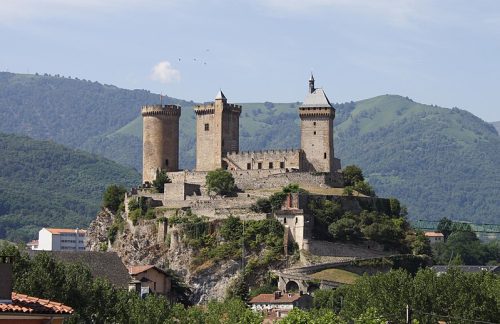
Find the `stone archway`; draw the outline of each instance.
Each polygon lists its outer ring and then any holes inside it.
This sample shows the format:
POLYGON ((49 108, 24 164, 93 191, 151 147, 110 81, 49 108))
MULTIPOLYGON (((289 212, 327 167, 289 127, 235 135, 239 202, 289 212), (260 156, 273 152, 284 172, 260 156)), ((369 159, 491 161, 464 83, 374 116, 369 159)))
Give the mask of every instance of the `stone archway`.
POLYGON ((292 280, 291 280, 289 281, 288 281, 285 288, 286 288, 286 292, 299 292, 300 288, 298 283, 292 280))

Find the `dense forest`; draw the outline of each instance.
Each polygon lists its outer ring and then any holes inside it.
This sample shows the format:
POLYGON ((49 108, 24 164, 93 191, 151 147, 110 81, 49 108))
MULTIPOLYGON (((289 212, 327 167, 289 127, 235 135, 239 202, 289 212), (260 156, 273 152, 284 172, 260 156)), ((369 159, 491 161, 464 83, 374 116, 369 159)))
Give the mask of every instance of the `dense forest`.
POLYGON ((116 163, 88 153, 67 148, 59 144, 47 141, 41 141, 15 135, 0 134, 0 237, 15 241, 33 239, 41 227, 47 226, 58 227, 87 227, 98 211, 103 191, 110 182, 130 186, 137 184, 140 180, 140 175, 131 168, 122 166, 116 163))
MULTIPOLYGON (((343 165, 358 164, 379 196, 396 196, 408 209, 410 219, 439 219, 443 217, 483 223, 494 223, 498 218, 498 189, 500 185, 500 173, 497 168, 500 157, 500 137, 492 124, 485 122, 467 111, 420 104, 402 96, 384 95, 363 101, 336 104, 335 137, 335 154, 342 159, 343 165)), ((0 131, 20 133, 39 138, 49 138, 63 144, 98 154, 140 171, 142 162, 142 122, 138 111, 142 104, 159 102, 159 96, 144 90, 126 90, 94 82, 59 77, 0 73, 0 131)), ((301 103, 266 103, 244 103, 241 117, 240 142, 241 150, 252 150, 299 147, 300 138, 297 108, 301 103)), ((180 104, 183 108, 181 119, 181 168, 194 168, 195 144, 193 103, 165 97, 164 102, 180 104)), ((334 93, 334 89, 326 89, 327 93, 334 93)))

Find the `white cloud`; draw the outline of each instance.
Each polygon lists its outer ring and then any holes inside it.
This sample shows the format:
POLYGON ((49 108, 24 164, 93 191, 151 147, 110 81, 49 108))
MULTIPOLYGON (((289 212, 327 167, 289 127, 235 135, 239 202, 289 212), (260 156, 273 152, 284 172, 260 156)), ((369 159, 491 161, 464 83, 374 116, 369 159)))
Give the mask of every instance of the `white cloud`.
POLYGON ((161 61, 153 67, 152 72, 150 76, 152 80, 158 81, 165 84, 174 82, 179 81, 181 76, 179 71, 172 67, 171 63, 167 61, 161 61))

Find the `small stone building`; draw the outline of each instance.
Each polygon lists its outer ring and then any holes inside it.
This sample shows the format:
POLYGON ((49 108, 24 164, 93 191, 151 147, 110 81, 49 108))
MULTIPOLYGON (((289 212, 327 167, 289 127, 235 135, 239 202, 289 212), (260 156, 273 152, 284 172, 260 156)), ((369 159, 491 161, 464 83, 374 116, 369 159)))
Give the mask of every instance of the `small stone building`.
POLYGON ((147 287, 151 293, 160 294, 166 296, 171 297, 171 293, 172 287, 171 282, 171 278, 166 272, 159 268, 153 265, 142 265, 140 266, 133 266, 129 267, 129 273, 134 280, 141 282, 141 288, 147 287))

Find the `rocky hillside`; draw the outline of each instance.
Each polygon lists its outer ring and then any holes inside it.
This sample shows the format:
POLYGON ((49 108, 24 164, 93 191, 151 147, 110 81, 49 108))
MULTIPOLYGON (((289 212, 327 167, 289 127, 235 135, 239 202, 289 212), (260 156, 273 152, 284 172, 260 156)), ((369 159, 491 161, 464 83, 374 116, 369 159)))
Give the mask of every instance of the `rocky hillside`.
MULTIPOLYGON (((157 220, 142 220, 135 225, 129 220, 124 220, 121 215, 116 215, 108 210, 102 210, 91 224, 89 230, 88 248, 92 250, 112 250, 117 252, 127 266, 136 265, 153 264, 163 268, 169 268, 178 273, 192 290, 191 301, 196 304, 215 299, 222 299, 228 294, 228 290, 242 275, 241 232, 241 224, 232 219, 210 221, 180 211, 179 217, 170 218, 171 225, 162 233, 157 220), (117 233, 111 238, 110 233, 112 226, 117 226, 117 233), (229 228, 234 231, 233 236, 226 230, 229 228)), ((263 285, 267 272, 271 269, 278 269, 285 264, 283 254, 282 227, 277 228, 278 233, 274 234, 269 231, 269 225, 274 221, 247 221, 245 264, 245 271, 249 284, 255 287, 263 285), (252 227, 258 229, 258 233, 251 234, 252 227)))

